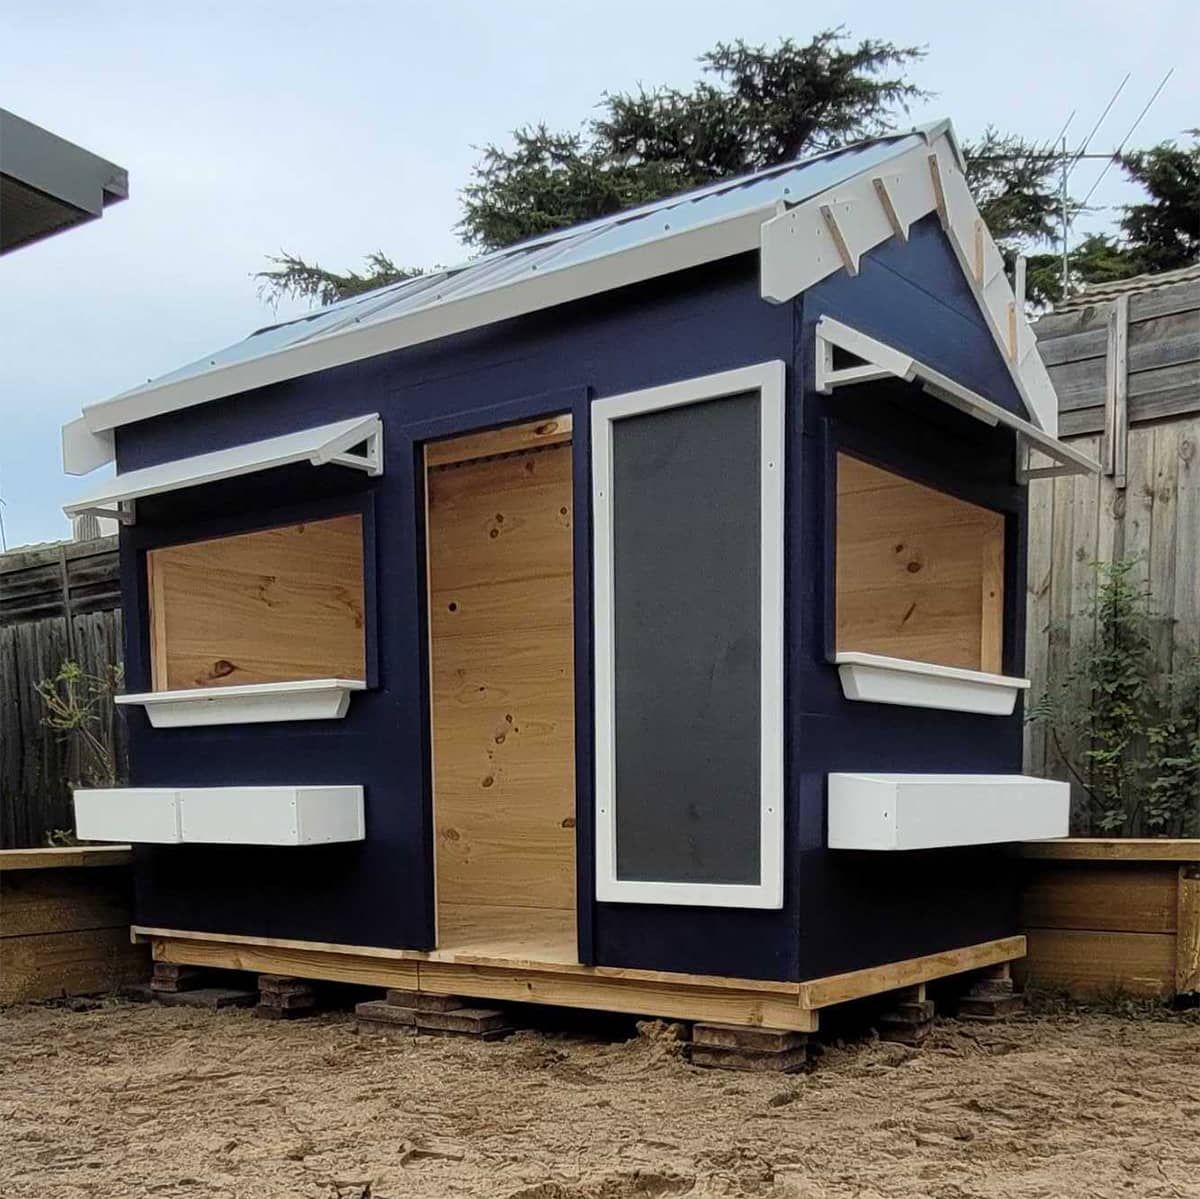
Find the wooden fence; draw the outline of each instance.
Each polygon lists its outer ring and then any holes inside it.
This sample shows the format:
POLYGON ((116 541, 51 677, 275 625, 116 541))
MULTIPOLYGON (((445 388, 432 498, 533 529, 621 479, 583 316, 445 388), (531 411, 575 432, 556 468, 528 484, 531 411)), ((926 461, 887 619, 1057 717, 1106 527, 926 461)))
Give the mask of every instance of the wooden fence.
MULTIPOLYGON (((1026 663, 1034 698, 1045 692, 1048 679, 1060 679, 1094 632, 1093 599, 1097 564, 1135 558, 1137 579, 1149 591, 1155 616, 1156 662, 1163 675, 1179 669, 1200 649, 1200 330, 1200 277, 1041 319, 1034 327, 1060 401, 1060 435, 1104 465, 1102 475, 1038 480, 1031 482, 1026 663)), ((1042 727, 1031 726, 1026 737, 1026 769, 1031 773, 1064 779, 1068 772, 1042 727)))
MULTIPOLYGON (((79 776, 79 748, 72 738, 44 726, 43 706, 35 688, 40 681, 53 677, 68 658, 76 661, 87 674, 101 675, 122 661, 122 634, 115 537, 37 547, 0 556, 0 849, 41 845, 52 830, 73 827, 69 780, 79 776)), ((122 762, 125 752, 124 728, 109 702, 99 711, 102 733, 122 762)))

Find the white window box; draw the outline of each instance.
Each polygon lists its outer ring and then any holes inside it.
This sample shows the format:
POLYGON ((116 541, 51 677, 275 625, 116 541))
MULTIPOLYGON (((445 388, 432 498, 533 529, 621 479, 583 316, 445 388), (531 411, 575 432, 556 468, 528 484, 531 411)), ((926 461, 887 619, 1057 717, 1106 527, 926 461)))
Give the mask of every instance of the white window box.
POLYGON ((1030 687, 1028 679, 854 651, 838 652, 833 659, 838 668, 845 697, 851 700, 1005 716, 1013 714, 1017 693, 1030 687))
POLYGON ((168 844, 186 843, 295 846, 360 841, 364 839, 364 807, 362 786, 256 786, 250 787, 77 789, 74 794, 77 835, 86 840, 168 844))
POLYGON ((320 679, 117 695, 116 704, 144 706, 153 727, 178 727, 343 718, 346 713, 352 692, 364 690, 366 684, 360 680, 337 679, 320 679))
POLYGON ((830 773, 828 783, 828 844, 831 849, 879 850, 888 851, 978 845, 1067 836, 1069 818, 1069 784, 1019 775, 830 773))

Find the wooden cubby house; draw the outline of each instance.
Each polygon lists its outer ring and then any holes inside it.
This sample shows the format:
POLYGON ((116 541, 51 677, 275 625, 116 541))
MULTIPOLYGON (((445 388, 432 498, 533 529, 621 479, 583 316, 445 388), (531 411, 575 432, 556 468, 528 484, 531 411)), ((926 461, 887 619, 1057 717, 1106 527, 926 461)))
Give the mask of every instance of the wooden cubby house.
POLYGON ((116 476, 66 509, 119 517, 132 785, 76 793, 79 836, 135 844, 137 935, 160 961, 805 1031, 823 1006, 1020 957, 1016 866, 1003 843, 1067 834, 1067 786, 1021 776, 1027 478, 1096 468, 1056 435, 1056 400, 1003 262, 969 194, 953 132, 943 123, 780 166, 550 235, 325 308, 87 409, 63 431, 67 470, 82 474, 115 459, 116 476))

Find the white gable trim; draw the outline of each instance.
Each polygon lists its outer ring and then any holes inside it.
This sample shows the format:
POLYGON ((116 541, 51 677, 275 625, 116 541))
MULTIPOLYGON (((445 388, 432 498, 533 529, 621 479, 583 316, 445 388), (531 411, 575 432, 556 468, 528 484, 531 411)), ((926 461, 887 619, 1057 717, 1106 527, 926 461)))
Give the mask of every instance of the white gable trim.
POLYGON ((928 394, 991 426, 1004 425, 1017 433, 1021 449, 1018 464, 1019 481, 1054 475, 1099 473, 1099 463, 1036 426, 913 357, 828 316, 821 316, 816 325, 816 360, 814 366, 814 386, 820 393, 829 394, 839 387, 892 377, 908 382, 920 382, 928 394), (833 350, 836 346, 859 359, 859 363, 835 369, 833 365, 833 350), (1034 467, 1028 463, 1033 451, 1050 459, 1054 465, 1034 467))
POLYGON ((935 211, 1034 424, 1052 437, 1058 432, 1058 406, 1055 391, 1036 349, 1036 339, 1005 275, 1003 260, 969 192, 957 151, 947 131, 931 144, 907 151, 878 169, 863 173, 766 221, 762 227, 762 295, 775 303, 788 301, 842 268, 855 275, 862 255, 895 235, 906 240, 911 224, 935 211))

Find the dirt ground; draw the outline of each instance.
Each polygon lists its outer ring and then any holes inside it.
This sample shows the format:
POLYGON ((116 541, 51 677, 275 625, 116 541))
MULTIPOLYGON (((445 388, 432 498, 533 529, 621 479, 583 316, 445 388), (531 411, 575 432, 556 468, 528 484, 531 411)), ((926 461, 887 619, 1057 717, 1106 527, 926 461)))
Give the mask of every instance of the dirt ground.
POLYGON ((344 1015, 274 1024, 242 1011, 214 1013, 112 1002, 87 1011, 31 1005, 0 1012, 0 1195, 5 1199, 126 1196, 351 1199, 500 1195, 506 1199, 652 1199, 656 1196, 832 1197, 837 1196, 1200 1196, 1200 1012, 1135 1019, 1080 1013, 1027 1017, 995 1027, 943 1021, 919 1051, 866 1039, 828 1045, 813 1073, 790 1076, 755 1076, 695 1069, 681 1057, 670 1026, 654 1025, 626 1042, 536 1031, 491 1044, 432 1038, 393 1040, 358 1034, 344 1015))

